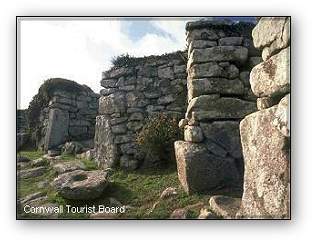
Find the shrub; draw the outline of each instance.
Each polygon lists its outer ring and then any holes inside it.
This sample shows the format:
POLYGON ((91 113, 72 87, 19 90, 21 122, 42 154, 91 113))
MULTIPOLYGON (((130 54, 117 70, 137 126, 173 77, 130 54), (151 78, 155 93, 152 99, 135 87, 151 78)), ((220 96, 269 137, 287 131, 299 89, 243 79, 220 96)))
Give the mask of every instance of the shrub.
POLYGON ((178 127, 178 119, 170 117, 163 114, 158 114, 154 116, 147 119, 145 124, 140 132, 137 134, 136 141, 142 151, 146 154, 159 157, 160 160, 167 162, 175 160, 174 157, 174 142, 180 139, 182 135, 181 131, 178 127))
POLYGON ((130 66, 134 63, 132 63, 135 59, 135 58, 131 56, 127 53, 125 54, 121 54, 123 55, 116 56, 112 58, 112 61, 111 61, 115 68, 116 67, 125 67, 130 66))

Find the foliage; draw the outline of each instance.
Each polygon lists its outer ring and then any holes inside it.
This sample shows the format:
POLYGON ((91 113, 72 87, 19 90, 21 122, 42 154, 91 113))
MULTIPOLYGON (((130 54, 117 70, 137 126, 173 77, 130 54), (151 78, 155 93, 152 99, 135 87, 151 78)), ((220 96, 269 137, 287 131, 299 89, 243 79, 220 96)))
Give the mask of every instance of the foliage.
POLYGON ((132 65, 132 64, 135 59, 135 58, 131 56, 127 53, 125 54, 124 54, 117 56, 113 57, 111 61, 114 66, 117 67, 126 67, 132 65))
POLYGON ((142 151, 147 154, 151 154, 153 156, 158 156, 162 160, 166 160, 173 159, 174 155, 174 142, 180 139, 181 135, 182 135, 180 130, 178 127, 178 119, 168 116, 164 114, 160 113, 148 118, 145 123, 141 131, 136 135, 136 141, 142 151))
POLYGON ((113 65, 112 69, 114 69, 122 67, 127 67, 139 65, 142 65, 146 63, 150 63, 152 62, 159 61, 162 59, 165 61, 169 61, 175 59, 181 59, 183 63, 187 63, 187 54, 186 50, 182 51, 179 51, 171 53, 167 53, 160 55, 154 55, 139 57, 135 57, 128 54, 128 53, 113 57, 111 61, 113 65))

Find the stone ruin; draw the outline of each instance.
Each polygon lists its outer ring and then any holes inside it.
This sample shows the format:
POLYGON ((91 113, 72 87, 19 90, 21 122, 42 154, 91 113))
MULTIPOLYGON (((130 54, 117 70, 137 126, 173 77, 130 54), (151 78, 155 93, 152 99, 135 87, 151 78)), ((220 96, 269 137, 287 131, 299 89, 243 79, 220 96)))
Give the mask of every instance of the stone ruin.
MULTIPOLYGON (((55 78, 47 81, 43 84, 34 100, 43 100, 45 101, 40 103, 40 110, 38 114, 38 123, 35 119, 36 126, 32 128, 36 141, 36 146, 41 149, 47 152, 49 150, 59 150, 61 145, 68 141, 79 141, 85 144, 87 147, 92 148, 95 129, 95 120, 98 110, 98 101, 99 95, 94 93, 90 88, 85 85, 81 85, 75 82, 65 79, 55 78)), ((32 109, 30 104, 30 109, 32 109)))
MULTIPOLYGON (((214 193, 225 188, 231 191, 239 190, 241 199, 222 196, 213 196, 210 200, 210 208, 230 207, 231 214, 224 211, 218 213, 227 218, 290 218, 290 123, 288 114, 290 94, 290 19, 284 17, 264 18, 259 19, 257 24, 202 20, 187 23, 186 28, 188 50, 163 55, 129 59, 127 65, 116 66, 102 74, 100 97, 87 87, 65 79, 53 79, 39 88, 43 98, 36 97, 40 107, 32 134, 36 139, 37 146, 46 151, 60 148, 66 141, 79 141, 87 143, 90 149, 94 146, 90 140, 94 139, 95 160, 102 169, 114 166, 130 169, 142 168, 146 161, 135 142, 136 134, 142 129, 146 118, 159 113, 167 114, 180 119, 179 127, 184 130, 184 141, 176 141, 174 145, 177 165, 178 176, 184 190, 188 193, 214 193)), ((18 111, 18 134, 25 133, 34 121, 25 119, 25 112, 18 111)))
POLYGON ((99 114, 96 119, 95 147, 96 149, 96 160, 99 166, 104 168, 119 165, 124 168, 134 169, 143 164, 149 166, 149 160, 145 160, 135 141, 136 133, 140 131, 144 124, 146 118, 158 113, 162 113, 179 119, 183 117, 186 107, 187 90, 186 87, 186 52, 178 52, 157 56, 152 56, 140 58, 132 58, 127 66, 116 67, 103 73, 101 84, 103 88, 100 92, 101 96, 99 99, 99 114))
POLYGON ((251 68, 261 61, 260 52, 253 47, 251 32, 255 25, 248 23, 231 23, 223 21, 204 21, 188 22, 186 26, 187 33, 188 55, 187 71, 188 103, 185 119, 180 121, 180 128, 184 129, 184 141, 175 141, 175 148, 179 180, 187 193, 200 192, 209 192, 226 188, 242 189, 244 163, 242 154, 239 130, 239 122, 247 115, 256 111, 256 98, 251 91, 249 76, 251 68))
POLYGON ((17 150, 21 149, 22 148, 26 145, 29 140, 28 127, 27 110, 25 109, 23 110, 17 110, 17 121, 16 119, 17 125, 17 150))
POLYGON ((244 190, 241 204, 241 208, 237 215, 238 218, 290 218, 290 122, 289 118, 290 110, 290 18, 286 17, 262 17, 252 32, 255 47, 262 49, 262 54, 263 62, 253 68, 250 75, 250 82, 253 93, 258 97, 257 102, 258 111, 247 116, 241 121, 240 126, 241 141, 245 163, 244 190))

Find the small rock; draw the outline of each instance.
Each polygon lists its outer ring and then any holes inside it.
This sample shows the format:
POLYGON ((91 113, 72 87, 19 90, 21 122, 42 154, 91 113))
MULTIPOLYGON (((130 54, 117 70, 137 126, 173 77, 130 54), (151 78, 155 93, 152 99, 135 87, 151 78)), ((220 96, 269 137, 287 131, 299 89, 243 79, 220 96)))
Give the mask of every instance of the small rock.
POLYGON ((18 177, 21 178, 31 178, 40 176, 44 174, 46 170, 46 167, 35 167, 37 168, 33 168, 19 171, 18 173, 18 177))
POLYGON ((43 180, 45 181, 41 181, 37 183, 37 187, 40 189, 44 188, 48 186, 49 186, 49 184, 48 180, 43 180))
POLYGON ((70 142, 66 142, 63 147, 62 149, 62 153, 65 154, 76 154, 81 152, 83 148, 83 145, 78 142, 72 141, 70 142))
POLYGON ((170 187, 166 188, 162 193, 161 192, 160 199, 164 199, 174 195, 177 195, 177 191, 176 188, 170 187))
POLYGON ((22 204, 25 204, 35 199, 42 197, 46 195, 46 193, 42 192, 35 192, 37 193, 30 194, 20 200, 21 205, 22 204))
POLYGON ((182 129, 188 124, 188 120, 186 119, 182 119, 180 120, 178 125, 180 129, 182 129))
POLYGON ((218 215, 221 216, 226 219, 232 219, 236 217, 236 214, 240 208, 241 200, 240 198, 234 198, 226 196, 218 195, 211 197, 209 201, 210 208, 218 215))
POLYGON ((46 160, 43 158, 39 158, 37 159, 32 161, 31 164, 32 166, 36 167, 43 166, 47 164, 46 160))
POLYGON ((19 156, 18 155, 17 160, 18 163, 23 162, 28 162, 31 160, 28 158, 23 156, 19 156))
POLYGON ((170 219, 186 219, 187 217, 187 213, 188 213, 187 209, 181 208, 177 209, 175 209, 170 216, 170 219))
POLYGON ((200 127, 198 126, 192 126, 186 125, 184 129, 184 137, 185 141, 187 141, 197 143, 201 142, 204 139, 202 131, 200 127))
POLYGON ((208 208, 201 208, 200 211, 200 215, 199 213, 198 219, 215 219, 218 217, 210 211, 209 210, 208 208))
POLYGON ((47 152, 48 156, 53 157, 60 155, 62 153, 58 150, 48 150, 48 154, 47 152))
POLYGON ((112 197, 110 197, 109 200, 111 206, 120 207, 122 207, 123 206, 121 202, 120 202, 116 199, 112 197))
POLYGON ((82 162, 78 161, 71 161, 67 162, 61 162, 53 165, 53 169, 59 174, 64 174, 62 173, 70 172, 76 170, 85 170, 86 168, 84 164, 82 162))
POLYGON ((114 219, 118 216, 117 215, 116 213, 108 213, 102 212, 104 213, 100 212, 96 212, 98 213, 94 213, 89 216, 90 219, 114 219))

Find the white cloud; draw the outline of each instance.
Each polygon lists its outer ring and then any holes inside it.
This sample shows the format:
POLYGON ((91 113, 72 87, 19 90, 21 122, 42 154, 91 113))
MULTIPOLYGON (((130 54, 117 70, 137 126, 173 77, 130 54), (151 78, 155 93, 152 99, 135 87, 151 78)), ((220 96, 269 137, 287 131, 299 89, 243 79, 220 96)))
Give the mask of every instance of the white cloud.
POLYGON ((33 96, 37 93, 38 89, 44 80, 54 77, 61 77, 73 80, 79 83, 89 85, 96 93, 101 89, 100 82, 101 73, 110 67, 112 57, 127 52, 132 55, 137 56, 141 56, 175 51, 184 48, 185 42, 185 20, 164 20, 150 21, 155 26, 170 35, 164 36, 150 33, 145 35, 137 41, 132 41, 130 37, 121 31, 121 21, 109 19, 111 20, 94 20, 58 21, 45 20, 35 21, 25 20, 21 21, 21 108, 27 108, 29 102, 33 96))

